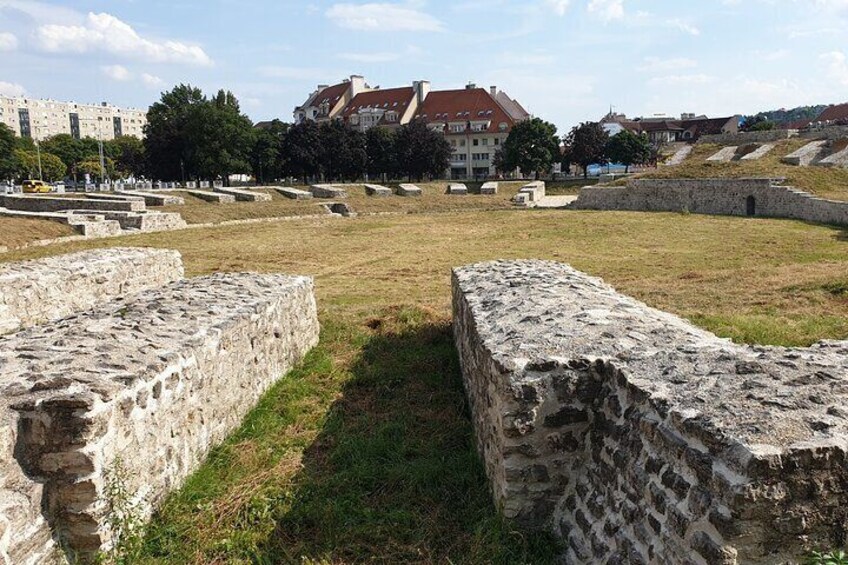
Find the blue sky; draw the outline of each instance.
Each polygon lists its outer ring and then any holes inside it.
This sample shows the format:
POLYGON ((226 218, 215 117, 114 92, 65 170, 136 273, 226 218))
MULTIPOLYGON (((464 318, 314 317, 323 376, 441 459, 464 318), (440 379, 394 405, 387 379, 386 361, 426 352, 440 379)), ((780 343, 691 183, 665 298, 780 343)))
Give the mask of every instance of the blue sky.
POLYGON ((848 102, 848 0, 412 0, 399 2, 232 0, 124 0, 58 1, 0 0, 0 92, 87 102, 107 100, 118 105, 146 107, 165 89, 184 81, 210 91, 221 87, 233 90, 252 119, 291 119, 291 110, 319 83, 331 84, 351 74, 363 74, 371 85, 399 86, 427 78, 435 89, 459 88, 471 80, 480 86, 496 85, 521 101, 533 113, 566 130, 580 121, 600 118, 611 105, 630 116, 664 113, 696 112, 716 116, 807 104, 848 102))

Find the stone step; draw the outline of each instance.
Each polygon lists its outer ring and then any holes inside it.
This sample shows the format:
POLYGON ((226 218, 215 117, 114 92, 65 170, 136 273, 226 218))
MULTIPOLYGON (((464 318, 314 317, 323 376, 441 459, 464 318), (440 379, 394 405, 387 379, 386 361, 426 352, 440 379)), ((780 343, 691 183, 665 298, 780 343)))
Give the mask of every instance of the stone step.
POLYGON ((366 184, 364 185, 367 196, 371 196, 382 197, 387 197, 392 195, 392 191, 387 187, 381 185, 371 184, 366 184))
POLYGON ((447 188, 446 194, 451 195, 468 195, 468 190, 466 185, 461 183, 450 183, 447 188))
POLYGON ((314 198, 313 194, 310 192, 289 187, 276 186, 272 188, 282 195, 288 198, 296 200, 305 200, 314 198))
POLYGON ((14 217, 52 221, 71 226, 78 234, 88 237, 105 237, 121 234, 121 226, 117 221, 107 220, 102 212, 93 212, 85 214, 72 214, 67 211, 57 212, 31 212, 20 210, 11 210, 4 208, 0 208, 0 216, 7 217, 14 217))
POLYGON ((499 183, 494 181, 484 182, 480 189, 480 195, 494 195, 498 193, 499 183))
POLYGON ((310 186, 310 191, 315 198, 346 198, 347 194, 346 190, 332 185, 322 184, 318 184, 310 186))
POLYGON ((398 196, 407 197, 419 197, 423 195, 422 189, 416 185, 407 183, 403 183, 398 186, 397 192, 398 196))
POLYGON ((205 190, 193 189, 187 189, 186 192, 190 195, 211 203, 233 203, 237 200, 233 195, 205 190))
POLYGON ((117 221, 123 230, 135 230, 145 232, 166 231, 180 229, 186 227, 186 223, 179 213, 149 212, 131 212, 109 211, 77 210, 72 210, 68 212, 70 217, 80 215, 84 216, 94 214, 102 215, 107 220, 112 220, 117 221))
POLYGON ((687 145, 677 150, 672 156, 665 164, 665 166, 674 166, 682 164, 685 160, 691 153, 694 147, 691 145, 687 145))
POLYGON ((122 191, 120 192, 115 192, 116 195, 129 196, 134 196, 143 198, 148 206, 160 206, 183 205, 185 204, 185 199, 179 196, 164 194, 159 194, 137 191, 122 191))
POLYGON ((252 202, 271 201, 271 195, 264 192, 253 191, 224 187, 216 187, 212 190, 217 193, 232 195, 236 201, 252 202))
POLYGON ((0 422, 13 431, 14 445, 0 445, 0 477, 33 478, 0 486, 4 502, 13 496, 22 503, 0 522, 12 521, 0 543, 25 544, 32 512, 16 511, 36 508, 35 514, 58 526, 52 531, 60 546, 85 561, 111 542, 108 521, 108 476, 119 473, 130 500, 138 500, 137 518, 144 519, 201 464, 207 454, 241 423, 243 417, 271 385, 284 376, 318 342, 318 322, 311 278, 252 274, 220 274, 178 281, 44 326, 38 326, 0 340, 0 422))
POLYGON ((84 198, 66 198, 38 196, 0 195, 0 205, 8 209, 36 212, 55 212, 79 209, 102 211, 142 212, 146 210, 145 202, 140 199, 126 201, 122 200, 108 199, 103 200, 84 198))
POLYGON ((738 147, 736 146, 723 147, 723 148, 705 160, 711 162, 728 162, 734 159, 738 147))
POLYGON ((755 150, 741 157, 739 161, 745 161, 758 160, 770 153, 774 148, 776 144, 763 144, 755 150))
POLYGON ((817 140, 809 143, 792 153, 782 158, 781 161, 784 163, 796 166, 809 166, 822 157, 828 142, 825 140, 817 140))

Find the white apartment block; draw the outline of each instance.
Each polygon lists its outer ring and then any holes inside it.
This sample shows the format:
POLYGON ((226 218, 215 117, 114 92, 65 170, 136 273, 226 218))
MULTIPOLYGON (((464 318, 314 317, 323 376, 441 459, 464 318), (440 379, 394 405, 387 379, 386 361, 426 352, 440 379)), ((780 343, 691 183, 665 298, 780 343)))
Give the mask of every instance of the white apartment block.
POLYGON ((23 97, 10 97, 0 96, 0 123, 6 124, 19 137, 29 137, 39 141, 58 134, 69 134, 78 139, 86 137, 105 140, 111 140, 118 136, 125 135, 143 138, 144 134, 143 129, 147 121, 145 110, 122 108, 105 103, 99 105, 57 101, 48 99, 35 99, 23 97))

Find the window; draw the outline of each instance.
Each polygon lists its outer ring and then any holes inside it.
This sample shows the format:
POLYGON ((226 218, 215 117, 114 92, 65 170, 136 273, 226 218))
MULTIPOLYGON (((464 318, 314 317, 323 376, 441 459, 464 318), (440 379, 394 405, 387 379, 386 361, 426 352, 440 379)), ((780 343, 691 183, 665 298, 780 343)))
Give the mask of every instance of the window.
POLYGON ((488 138, 484 138, 483 140, 482 138, 482 145, 484 146, 488 146, 488 138))
POLYGON ((473 139, 473 146, 478 146, 479 144, 479 140, 477 139, 473 139))
POLYGON ((497 146, 500 144, 500 138, 495 138, 494 141, 494 145, 497 146))
POLYGON ((460 139, 460 147, 464 147, 466 146, 466 142, 463 138, 461 141, 460 139))
POLYGON ((452 147, 456 147, 456 140, 451 138, 450 143, 452 147))

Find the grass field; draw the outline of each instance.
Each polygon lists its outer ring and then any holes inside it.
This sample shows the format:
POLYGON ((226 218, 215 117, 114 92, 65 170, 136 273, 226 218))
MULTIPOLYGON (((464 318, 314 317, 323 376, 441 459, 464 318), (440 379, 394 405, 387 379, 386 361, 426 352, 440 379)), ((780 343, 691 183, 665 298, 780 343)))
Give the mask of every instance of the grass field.
POLYGON ((449 268, 493 258, 542 258, 562 261, 605 279, 621 291, 688 318, 706 328, 739 341, 802 346, 822 338, 848 338, 848 231, 792 221, 667 214, 511 210, 363 217, 351 220, 322 219, 232 226, 79 242, 3 255, 5 261, 94 247, 133 245, 179 248, 191 277, 216 271, 282 272, 314 275, 322 325, 322 341, 300 368, 286 377, 266 395, 242 426, 164 506, 140 542, 127 548, 125 563, 553 563, 558 547, 546 536, 516 532, 500 519, 490 500, 474 446, 450 330, 449 268))
POLYGON ((721 146, 710 144, 697 144, 688 158, 680 165, 662 168, 639 175, 644 178, 740 178, 749 177, 772 178, 786 178, 786 184, 833 200, 848 200, 848 169, 815 167, 800 167, 783 164, 780 159, 805 145, 809 140, 792 139, 779 142, 769 154, 758 160, 721 163, 707 162, 706 159, 720 150, 721 146))

